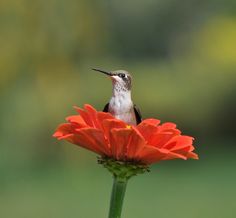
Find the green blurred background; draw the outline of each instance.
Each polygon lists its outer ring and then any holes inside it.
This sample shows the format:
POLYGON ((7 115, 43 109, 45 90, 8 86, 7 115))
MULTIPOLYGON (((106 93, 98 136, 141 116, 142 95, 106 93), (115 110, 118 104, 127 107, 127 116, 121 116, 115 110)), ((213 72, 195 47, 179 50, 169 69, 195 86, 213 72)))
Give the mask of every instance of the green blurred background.
POLYGON ((96 155, 65 142, 59 142, 51 136, 57 125, 64 121, 64 117, 75 113, 73 105, 81 106, 86 102, 101 110, 111 95, 111 83, 104 76, 92 71, 90 67, 97 67, 107 70, 125 69, 131 72, 134 78, 133 89, 133 99, 141 109, 144 118, 153 117, 166 121, 175 121, 185 134, 195 136, 196 152, 201 156, 199 161, 186 161, 176 160, 153 165, 150 173, 131 179, 127 191, 123 213, 124 218, 160 217, 165 218, 231 218, 236 217, 235 131, 236 112, 236 0, 148 0, 144 1, 126 0, 33 0, 0 0, 0 109, 1 118, 0 129, 0 217, 9 218, 66 218, 89 218, 93 217, 102 218, 107 217, 112 180, 111 175, 104 169, 96 164, 96 155))

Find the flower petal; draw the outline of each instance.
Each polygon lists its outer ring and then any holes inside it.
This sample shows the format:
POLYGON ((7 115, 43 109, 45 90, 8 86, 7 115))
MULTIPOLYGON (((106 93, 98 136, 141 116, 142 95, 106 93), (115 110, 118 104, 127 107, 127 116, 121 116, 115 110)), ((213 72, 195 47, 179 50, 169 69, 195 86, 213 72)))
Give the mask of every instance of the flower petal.
POLYGON ((93 127, 94 127, 93 122, 90 116, 87 111, 84 110, 78 107, 75 107, 75 108, 80 115, 88 126, 93 127))
POLYGON ((151 144, 151 140, 155 134, 158 130, 157 127, 151 124, 150 124, 143 122, 142 123, 135 127, 133 128, 136 128, 144 138, 148 144, 151 144))
POLYGON ((165 122, 167 123, 162 123, 164 124, 160 125, 160 128, 162 128, 162 130, 167 129, 176 129, 176 124, 171 122, 165 122))
POLYGON ((74 115, 67 117, 66 120, 71 123, 75 124, 76 126, 81 128, 89 126, 85 123, 85 122, 83 118, 79 115, 74 115))
POLYGON ((73 129, 71 125, 72 124, 64 123, 60 125, 58 126, 60 127, 58 127, 53 135, 53 137, 55 137, 59 139, 60 141, 61 137, 64 137, 65 136, 73 133, 73 129))
POLYGON ((187 136, 180 135, 173 137, 169 142, 164 145, 164 148, 169 150, 174 151, 186 146, 192 145, 193 139, 193 137, 187 136))
POLYGON ((130 160, 136 160, 139 156, 139 152, 144 149, 144 148, 146 145, 145 139, 143 137, 135 128, 131 128, 131 133, 127 147, 127 158, 130 160))
MULTIPOLYGON (((168 143, 164 146, 167 149, 171 151, 171 153, 175 154, 176 155, 180 155, 186 157, 182 159, 185 159, 190 158, 194 159, 198 159, 198 155, 192 152, 194 149, 193 144, 192 146, 193 138, 189 136, 185 136, 181 135, 175 137, 168 143)), ((171 159, 173 159, 172 157, 171 159)))
POLYGON ((153 134, 149 141, 149 144, 159 148, 165 148, 165 146, 164 145, 170 141, 174 136, 175 138, 176 133, 175 131, 171 132, 171 131, 167 132, 164 132, 153 134))
POLYGON ((87 114, 88 114, 92 122, 92 127, 96 128, 100 128, 100 124, 97 117, 98 112, 90 105, 89 104, 85 104, 84 108, 87 110, 87 114))
POLYGON ((73 135, 72 140, 73 138, 73 143, 78 145, 95 152, 96 153, 101 155, 105 155, 109 156, 110 154, 110 152, 108 148, 107 143, 103 135, 102 131, 92 128, 82 128, 84 129, 80 129, 77 133, 73 135))
POLYGON ((108 138, 110 137, 111 129, 116 128, 114 129, 126 128, 127 125, 122 121, 121 120, 113 119, 106 119, 108 120, 103 120, 102 124, 102 128, 104 132, 104 133, 108 138))
POLYGON ((155 119, 151 118, 150 119, 146 119, 142 121, 139 125, 146 124, 152 125, 156 126, 160 124, 160 120, 155 119))
POLYGON ((160 126, 154 125, 159 123, 159 120, 151 119, 147 119, 149 120, 144 120, 147 122, 143 122, 136 127, 139 132, 140 132, 147 142, 150 145, 157 146, 155 147, 161 148, 172 138, 176 135, 180 134, 180 131, 176 129, 173 129, 177 126, 175 124, 171 123, 165 123, 160 126))
POLYGON ((106 119, 108 120, 103 120, 103 122, 101 124, 102 127, 101 127, 104 134, 105 139, 109 142, 108 147, 110 148, 110 152, 112 152, 111 140, 112 134, 111 130, 114 129, 119 129, 123 128, 126 129, 126 124, 122 121, 115 119, 106 119))
POLYGON ((97 114, 97 118, 100 124, 101 123, 103 122, 103 120, 111 119, 115 119, 110 113, 102 112, 98 112, 97 114))
POLYGON ((131 129, 126 129, 123 128, 119 129, 112 129, 111 132, 110 138, 111 152, 113 157, 118 160, 126 160, 127 158, 127 152, 128 144, 130 140, 130 138, 132 131, 131 129))
POLYGON ((187 152, 187 156, 186 154, 187 158, 189 158, 193 159, 198 160, 199 158, 197 154, 193 152, 189 152, 188 154, 187 152))
POLYGON ((160 149, 156 147, 150 146, 145 146, 139 153, 137 158, 141 160, 143 163, 150 164, 155 163, 153 162, 158 162, 164 158, 169 152, 169 151, 164 149, 160 149))

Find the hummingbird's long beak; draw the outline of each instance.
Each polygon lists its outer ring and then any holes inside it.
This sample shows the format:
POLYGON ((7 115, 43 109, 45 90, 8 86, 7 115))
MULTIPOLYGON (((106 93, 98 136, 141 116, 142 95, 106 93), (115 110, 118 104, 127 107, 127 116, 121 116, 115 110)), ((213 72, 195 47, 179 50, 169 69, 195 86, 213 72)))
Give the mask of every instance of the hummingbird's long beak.
POLYGON ((113 73, 102 70, 94 68, 92 68, 92 70, 100 72, 109 76, 113 76, 113 73))

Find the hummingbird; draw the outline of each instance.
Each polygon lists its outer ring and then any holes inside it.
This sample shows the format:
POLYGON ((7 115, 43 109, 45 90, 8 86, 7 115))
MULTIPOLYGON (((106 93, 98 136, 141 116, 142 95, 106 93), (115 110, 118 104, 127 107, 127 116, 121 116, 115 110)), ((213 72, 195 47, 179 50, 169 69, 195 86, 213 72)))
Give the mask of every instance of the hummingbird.
POLYGON ((94 68, 92 68, 92 70, 100 72, 110 77, 112 81, 112 96, 110 100, 105 106, 103 110, 103 112, 108 112, 112 114, 115 118, 122 120, 128 124, 131 125, 135 125, 139 124, 142 120, 140 111, 136 105, 133 102, 131 98, 132 79, 131 74, 124 70, 108 71, 106 71, 94 68))

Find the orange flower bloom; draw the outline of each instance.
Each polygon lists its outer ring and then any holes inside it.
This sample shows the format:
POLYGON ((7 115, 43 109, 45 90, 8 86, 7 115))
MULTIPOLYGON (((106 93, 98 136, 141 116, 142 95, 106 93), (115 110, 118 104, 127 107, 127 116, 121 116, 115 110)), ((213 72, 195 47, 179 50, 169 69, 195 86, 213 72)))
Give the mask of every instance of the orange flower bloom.
POLYGON ((110 113, 100 112, 96 111, 92 106, 87 104, 84 109, 76 108, 76 109, 80 115, 69 116, 67 119, 68 123, 61 124, 57 129, 53 136, 60 140, 63 139, 92 151, 104 157, 107 157, 115 160, 127 162, 126 161, 136 162, 144 164, 151 164, 159 161, 179 158, 185 160, 189 158, 198 159, 198 155, 193 152, 194 148, 192 144, 193 137, 181 135, 181 132, 176 127, 175 123, 164 123, 160 125, 160 121, 156 119, 149 119, 143 120, 138 126, 131 126, 120 120, 113 117, 110 113))

